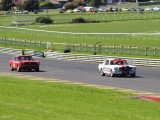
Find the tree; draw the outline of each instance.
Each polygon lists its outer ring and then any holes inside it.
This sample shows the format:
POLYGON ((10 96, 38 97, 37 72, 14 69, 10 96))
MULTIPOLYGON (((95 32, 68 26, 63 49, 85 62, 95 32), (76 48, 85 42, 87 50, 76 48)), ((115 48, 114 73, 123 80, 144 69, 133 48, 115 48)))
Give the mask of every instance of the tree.
POLYGON ((90 2, 88 4, 91 6, 95 7, 99 7, 100 3, 101 5, 101 0, 87 0, 90 2))
POLYGON ((13 8, 14 4, 12 2, 12 0, 2 0, 2 9, 5 10, 10 10, 12 6, 13 8))
POLYGON ((55 7, 53 6, 55 5, 50 2, 44 1, 46 2, 41 2, 39 6, 42 7, 47 7, 45 6, 51 7, 55 7))
POLYGON ((24 2, 24 6, 26 6, 23 8, 29 11, 33 11, 35 9, 39 9, 39 1, 37 0, 28 0, 24 2))
POLYGON ((77 7, 79 5, 75 2, 68 2, 64 4, 64 6, 66 10, 71 9, 73 9, 77 7))
POLYGON ((101 0, 87 0, 87 4, 90 6, 97 7, 99 7, 100 3, 101 5, 101 0))

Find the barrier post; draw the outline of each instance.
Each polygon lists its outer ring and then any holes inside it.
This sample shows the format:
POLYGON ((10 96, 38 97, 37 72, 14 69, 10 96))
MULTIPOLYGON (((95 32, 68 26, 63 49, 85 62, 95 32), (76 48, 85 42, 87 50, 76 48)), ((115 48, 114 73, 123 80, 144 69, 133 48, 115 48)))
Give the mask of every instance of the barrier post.
POLYGON ((113 45, 113 54, 115 54, 115 45, 113 45))
POLYGON ((79 52, 81 52, 81 44, 79 44, 79 52))
POLYGON ((31 47, 31 40, 29 40, 29 47, 31 47))
POLYGON ((21 38, 19 41, 19 46, 21 46, 21 38))
POLYGON ((106 45, 106 53, 108 53, 108 45, 106 45))
POLYGON ((145 56, 147 56, 147 51, 148 47, 145 47, 145 56))
POLYGON ((26 40, 24 40, 24 47, 26 47, 26 40))
POLYGON ((101 45, 99 45, 98 47, 98 51, 100 54, 101 50, 101 45))
POLYGON ((36 46, 36 42, 35 40, 34 49, 36 46))
POLYGON ((130 55, 130 50, 131 46, 128 46, 128 55, 130 55))
POLYGON ((87 52, 87 44, 85 44, 85 52, 87 52))
POLYGON ((156 48, 154 48, 154 56, 156 56, 156 48))
POLYGON ((39 48, 41 48, 41 41, 39 41, 39 48))
POLYGON ((92 46, 92 52, 94 52, 94 43, 92 46))
POLYGON ((120 50, 120 54, 124 54, 122 52, 123 46, 121 46, 120 50))
POLYGON ((73 52, 74 50, 74 44, 72 46, 73 48, 73 52))
POLYGON ((6 37, 5 35, 5 42, 4 43, 6 47, 6 45, 7 35, 6 37))
POLYGON ((139 52, 139 46, 137 46, 137 53, 136 53, 138 56, 139 52))
POLYGON ((14 46, 16 46, 16 38, 14 41, 14 46))

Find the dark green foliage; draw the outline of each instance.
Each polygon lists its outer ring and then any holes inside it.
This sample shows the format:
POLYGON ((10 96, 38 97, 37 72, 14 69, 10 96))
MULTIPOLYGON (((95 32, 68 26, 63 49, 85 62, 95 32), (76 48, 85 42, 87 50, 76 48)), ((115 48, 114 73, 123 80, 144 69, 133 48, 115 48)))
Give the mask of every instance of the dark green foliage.
POLYGON ((90 6, 97 7, 99 7, 100 3, 101 5, 101 0, 87 0, 87 4, 90 6))
POLYGON ((85 18, 80 17, 78 18, 72 19, 72 23, 99 23, 101 21, 92 20, 94 19, 88 20, 83 19, 85 18))
POLYGON ((50 2, 44 1, 46 2, 41 2, 40 5, 40 7, 47 7, 45 6, 51 7, 55 7, 53 6, 55 5, 50 2))
POLYGON ((39 1, 37 0, 28 0, 24 2, 24 9, 25 9, 29 11, 33 11, 35 9, 39 9, 39 1))
POLYGON ((86 20, 81 17, 79 18, 72 19, 72 23, 86 23, 86 20))
POLYGON ((68 3, 64 4, 64 6, 66 10, 71 9, 73 9, 77 7, 79 5, 75 2, 66 2, 68 3))
POLYGON ((2 0, 2 4, 1 2, 2 6, 2 9, 5 10, 11 10, 11 7, 15 6, 14 5, 12 2, 12 0, 2 0))
POLYGON ((36 23, 42 23, 49 24, 53 23, 53 20, 48 17, 39 17, 35 19, 36 23))

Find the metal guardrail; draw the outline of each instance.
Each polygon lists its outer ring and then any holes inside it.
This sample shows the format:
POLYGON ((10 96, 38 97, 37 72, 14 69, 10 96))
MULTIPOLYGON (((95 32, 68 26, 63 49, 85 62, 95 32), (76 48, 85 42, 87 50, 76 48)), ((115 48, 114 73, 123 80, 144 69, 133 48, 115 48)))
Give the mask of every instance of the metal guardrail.
POLYGON ((34 56, 40 57, 44 57, 44 53, 43 52, 31 49, 25 49, 24 51, 21 49, 16 49, 8 48, 0 47, 0 53, 9 54, 17 55, 18 54, 28 54, 34 56))
MULTIPOLYGON (((113 58, 118 57, 120 56, 110 56, 94 55, 77 54, 62 53, 54 52, 47 52, 43 53, 43 52, 30 49, 25 49, 25 54, 28 54, 39 57, 44 57, 52 59, 64 60, 73 61, 79 61, 95 63, 102 63, 105 59, 109 58, 113 58)), ((128 63, 136 66, 153 67, 160 68, 160 59, 153 59, 137 58, 132 58, 124 57, 119 57, 124 59, 125 59, 129 62, 128 63)), ((21 54, 24 52, 20 49, 18 49, 6 48, 0 47, 0 53, 11 54, 21 54)))
POLYGON ((25 49, 25 54, 28 54, 34 56, 40 57, 44 57, 44 53, 43 52, 31 49, 25 49))
POLYGON ((22 54, 22 50, 21 49, 17 49, 7 48, 0 47, 0 53, 11 54, 15 55, 18 54, 22 54))
MULTIPOLYGON (((119 57, 119 56, 106 56, 96 55, 92 55, 76 54, 61 53, 55 52, 46 52, 45 55, 46 58, 56 59, 60 59, 72 61, 82 61, 87 62, 98 63, 102 63, 105 59, 109 58, 113 58, 117 57, 119 58, 119 57)), ((160 68, 160 59, 154 59, 138 58, 132 58, 124 57, 120 57, 120 58, 121 58, 126 59, 130 65, 131 64, 137 66, 151 67, 155 67, 160 68)))

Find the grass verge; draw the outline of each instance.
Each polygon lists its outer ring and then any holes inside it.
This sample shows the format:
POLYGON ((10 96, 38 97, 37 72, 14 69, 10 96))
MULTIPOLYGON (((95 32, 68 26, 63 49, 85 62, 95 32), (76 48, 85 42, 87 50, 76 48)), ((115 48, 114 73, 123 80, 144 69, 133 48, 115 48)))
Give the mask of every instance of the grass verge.
POLYGON ((139 120, 148 120, 146 119, 158 120, 160 117, 160 104, 158 103, 146 101, 135 99, 131 99, 131 97, 135 97, 135 95, 127 93, 110 90, 105 90, 88 87, 85 87, 77 85, 70 85, 59 83, 47 83, 45 82, 28 80, 24 79, 0 76, 0 99, 1 97, 0 104, 0 119, 24 120, 54 120, 97 120, 126 120, 130 119, 134 120, 138 119, 139 120))

